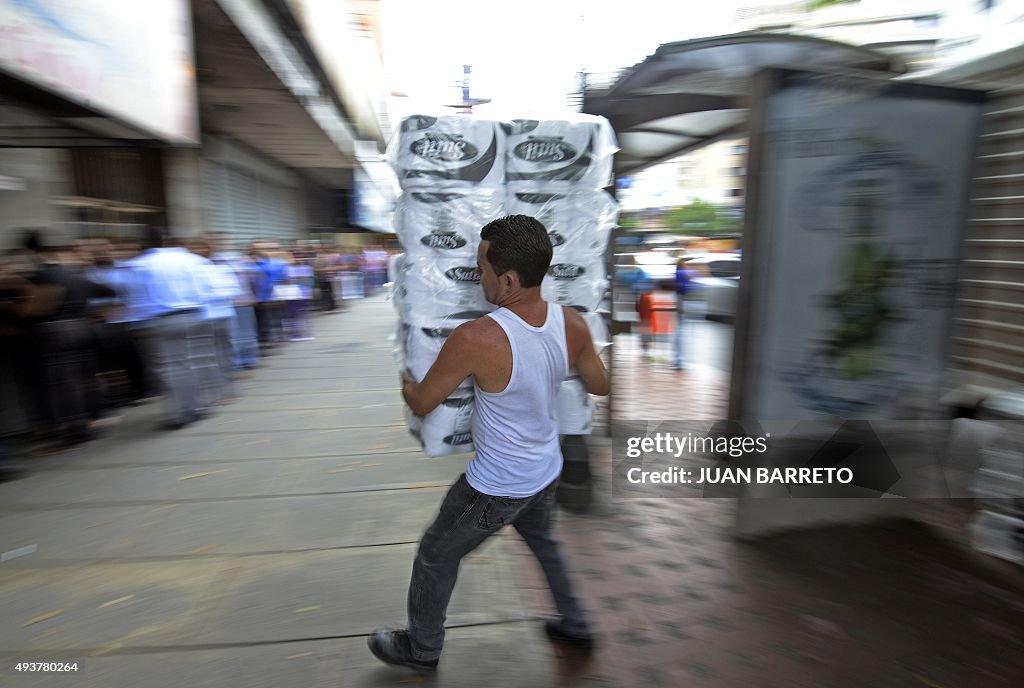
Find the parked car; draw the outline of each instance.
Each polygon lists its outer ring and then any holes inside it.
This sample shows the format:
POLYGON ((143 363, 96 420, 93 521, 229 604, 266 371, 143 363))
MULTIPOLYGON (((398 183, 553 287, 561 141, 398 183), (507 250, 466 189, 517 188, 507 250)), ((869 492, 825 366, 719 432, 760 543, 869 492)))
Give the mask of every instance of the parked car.
POLYGON ((734 321, 736 313, 737 296, 740 276, 740 256, 734 254, 712 253, 687 259, 685 265, 695 287, 690 298, 705 302, 705 319, 730 323, 734 321))

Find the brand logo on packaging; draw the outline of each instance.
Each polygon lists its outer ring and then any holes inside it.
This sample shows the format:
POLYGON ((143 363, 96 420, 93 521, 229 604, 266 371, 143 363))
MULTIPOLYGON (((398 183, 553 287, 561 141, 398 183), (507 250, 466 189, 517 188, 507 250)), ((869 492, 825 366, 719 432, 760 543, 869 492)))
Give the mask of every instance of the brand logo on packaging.
POLYGON ((444 180, 477 183, 483 182, 492 171, 497 157, 497 138, 492 135, 488 148, 482 155, 478 155, 476 147, 457 136, 426 134, 424 138, 411 144, 410 149, 419 156, 418 148, 429 154, 424 156, 443 160, 436 154, 440 149, 452 153, 462 150, 450 160, 465 159, 470 161, 463 166, 434 166, 430 169, 405 168, 400 171, 399 177, 403 180, 417 180, 426 179, 432 181, 444 180), (433 135, 432 142, 426 139, 433 135))
POLYGON ((558 247, 564 245, 566 241, 565 237, 557 232, 553 231, 549 233, 549 237, 551 241, 553 247, 558 247))
MULTIPOLYGON (((520 181, 577 181, 583 178, 594 163, 593 154, 593 140, 591 140, 582 154, 563 166, 545 170, 517 171, 508 170, 506 174, 506 180, 511 182, 520 181)), ((520 144, 516 148, 532 145, 539 142, 532 140, 520 144)), ((543 147, 538 147, 536 152, 540 153, 544 151, 543 147)), ((568 145, 556 140, 559 145, 568 145)))
POLYGON ((428 204, 434 204, 447 203, 462 198, 463 194, 451 193, 438 193, 414 192, 410 195, 417 201, 428 204))
POLYGON ((569 264, 556 264, 549 267, 548 274, 557 280, 570 280, 577 279, 585 273, 585 270, 582 266, 569 264))
POLYGON ((530 204, 544 204, 548 202, 565 198, 565 194, 537 193, 516 193, 515 196, 519 201, 530 204))
POLYGON ((480 277, 475 267, 465 266, 450 268, 445 272, 445 276, 449 279, 456 282, 479 283, 480 277))
POLYGON ((453 232, 434 232, 421 238, 421 243, 429 248, 451 250, 460 248, 466 245, 467 241, 461 236, 453 232))
POLYGON ((428 134, 412 143, 410 149, 413 154, 428 159, 446 162, 456 162, 470 160, 478 156, 478 149, 460 136, 437 134, 428 134))
POLYGON ((404 133, 419 131, 430 128, 438 121, 436 117, 420 115, 414 115, 405 119, 401 125, 401 131, 404 133))
POLYGON ((577 155, 577 150, 571 145, 556 137, 530 137, 530 139, 515 146, 513 153, 517 158, 534 163, 558 163, 573 160, 577 155))
POLYGON ((472 442, 472 436, 470 432, 465 432, 461 433, 455 433, 444 438, 445 443, 452 446, 457 446, 469 444, 472 442))

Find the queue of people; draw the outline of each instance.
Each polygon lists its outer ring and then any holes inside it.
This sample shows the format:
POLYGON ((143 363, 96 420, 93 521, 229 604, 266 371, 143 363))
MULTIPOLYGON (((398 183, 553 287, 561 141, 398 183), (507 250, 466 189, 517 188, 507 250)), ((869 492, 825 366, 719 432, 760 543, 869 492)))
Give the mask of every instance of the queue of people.
POLYGON ((312 340, 311 314, 314 309, 335 310, 343 300, 338 288, 340 274, 361 268, 360 258, 305 242, 285 247, 277 242, 254 242, 244 250, 233 250, 224 234, 184 240, 152 228, 143 242, 86 239, 69 246, 52 244, 43 230, 26 230, 21 247, 8 252, 0 266, 0 439, 0 472, 5 452, 4 438, 27 437, 48 450, 61 450, 91 439, 116 417, 117 406, 144 402, 163 395, 162 428, 183 428, 204 417, 213 406, 230 402, 237 394, 237 375, 253 368, 287 342, 312 340))

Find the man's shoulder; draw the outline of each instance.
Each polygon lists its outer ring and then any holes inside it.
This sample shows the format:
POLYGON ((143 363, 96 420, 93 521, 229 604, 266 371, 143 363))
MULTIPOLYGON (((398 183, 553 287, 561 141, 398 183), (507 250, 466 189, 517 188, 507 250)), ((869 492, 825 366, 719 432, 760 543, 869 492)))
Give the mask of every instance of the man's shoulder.
POLYGON ((570 306, 561 306, 562 309, 567 332, 573 333, 586 331, 589 332, 589 329, 582 315, 574 308, 570 306))
POLYGON ((502 336, 503 330, 494 319, 485 316, 474 320, 466 322, 455 328, 450 338, 455 338, 456 343, 471 346, 487 345, 496 342, 502 336))

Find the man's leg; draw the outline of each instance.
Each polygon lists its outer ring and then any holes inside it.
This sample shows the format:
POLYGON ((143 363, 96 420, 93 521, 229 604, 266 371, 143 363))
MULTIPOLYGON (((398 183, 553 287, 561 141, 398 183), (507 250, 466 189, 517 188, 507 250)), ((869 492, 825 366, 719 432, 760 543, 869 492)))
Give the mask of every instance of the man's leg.
POLYGON ((407 631, 377 631, 368 638, 371 651, 384 662, 419 669, 435 668, 444 643, 446 611, 457 577, 460 560, 494 533, 513 521, 535 498, 513 499, 487 496, 473 489, 463 474, 449 490, 441 506, 439 514, 422 538, 413 569, 408 598, 409 627, 407 631))
POLYGON ((235 310, 235 317, 230 319, 232 327, 231 338, 234 351, 234 366, 239 369, 249 369, 256 365, 258 357, 258 347, 257 343, 254 310, 252 306, 238 306, 235 310))
POLYGON ((685 315, 681 301, 682 297, 680 296, 680 303, 677 305, 675 329, 673 335, 673 342, 674 364, 675 369, 679 370, 684 367, 684 340, 683 340, 685 320, 685 315))
POLYGON ((188 366, 198 386, 198 394, 195 401, 190 401, 196 415, 201 415, 213 405, 222 401, 226 392, 216 353, 214 321, 206 318, 202 315, 190 314, 191 322, 188 333, 189 353, 188 366))
POLYGON ((480 507, 491 498, 476 491, 462 475, 449 490, 442 504, 438 515, 421 540, 413 568, 408 597, 409 635, 414 657, 419 660, 437 660, 444 642, 446 611, 456 581, 461 560, 501 527, 480 528, 480 507))
POLYGON ((147 376, 147 368, 145 354, 143 350, 144 341, 141 335, 136 335, 127 326, 122 324, 117 329, 118 344, 121 349, 121 354, 125 369, 126 376, 129 382, 131 401, 137 401, 147 397, 151 394, 151 384, 147 376))
POLYGON ((157 321, 155 325, 156 333, 154 338, 159 373, 168 403, 167 424, 172 427, 184 425, 195 420, 192 400, 195 396, 195 382, 188 364, 188 328, 190 324, 187 315, 172 315, 157 321))
POLYGON ((233 328, 232 323, 235 318, 232 316, 227 318, 220 318, 213 321, 214 341, 219 376, 223 386, 222 396, 229 399, 237 396, 237 392, 233 374, 234 366, 233 358, 234 350, 232 344, 231 333, 233 328))
POLYGON ((584 612, 572 591, 572 587, 566 566, 557 542, 551 537, 551 527, 555 504, 555 484, 545 489, 514 521, 513 526, 522 537, 538 560, 548 581, 561 621, 559 625, 570 636, 589 639, 589 627, 584 612))
POLYGON ((270 340, 272 344, 280 344, 286 340, 284 329, 285 302, 281 301, 273 301, 269 303, 269 314, 270 340))
POLYGON ((263 347, 267 347, 270 343, 269 332, 269 310, 267 302, 260 302, 254 305, 254 314, 256 322, 258 344, 263 347))

